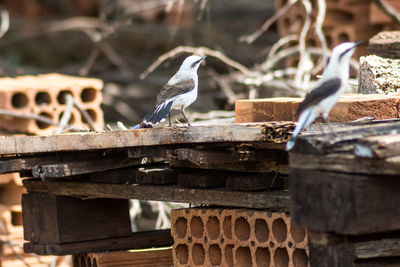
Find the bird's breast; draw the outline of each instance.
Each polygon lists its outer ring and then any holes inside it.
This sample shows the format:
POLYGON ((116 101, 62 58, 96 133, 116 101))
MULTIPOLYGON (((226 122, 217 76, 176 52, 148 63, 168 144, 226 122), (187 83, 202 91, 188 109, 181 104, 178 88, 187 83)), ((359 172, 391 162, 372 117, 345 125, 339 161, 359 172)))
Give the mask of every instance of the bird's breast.
POLYGON ((192 104, 197 98, 197 89, 194 89, 186 93, 176 96, 171 99, 173 102, 172 108, 175 109, 179 109, 183 107, 185 108, 192 104))

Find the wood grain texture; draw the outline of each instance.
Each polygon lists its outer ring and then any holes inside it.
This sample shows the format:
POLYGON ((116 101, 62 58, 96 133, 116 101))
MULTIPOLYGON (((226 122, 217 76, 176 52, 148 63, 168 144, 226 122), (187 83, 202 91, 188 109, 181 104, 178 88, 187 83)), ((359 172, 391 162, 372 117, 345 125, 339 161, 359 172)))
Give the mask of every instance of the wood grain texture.
POLYGON ((224 142, 260 142, 283 143, 290 139, 289 130, 294 127, 294 123, 273 123, 251 124, 240 124, 210 125, 155 128, 134 130, 116 131, 107 131, 99 133, 84 133, 44 136, 18 136, 14 137, 0 136, 0 150, 2 155, 70 151, 95 150, 102 149, 160 145, 187 144, 224 142))
POLYGON ((398 208, 400 205, 400 180, 395 176, 381 176, 346 174, 311 170, 297 169, 291 168, 289 176, 289 187, 291 206, 291 217, 294 224, 307 228, 311 230, 326 232, 332 232, 345 235, 368 234, 383 232, 400 230, 400 213, 398 208))
POLYGON ((56 196, 45 193, 29 193, 23 195, 22 202, 24 233, 25 240, 40 244, 52 244, 73 242, 98 239, 110 238, 129 235, 131 232, 128 201, 119 199, 98 199, 84 200, 77 198, 66 196, 56 196))
POLYGON ((200 203, 233 207, 240 207, 264 209, 280 211, 289 211, 289 201, 288 192, 283 190, 271 191, 249 192, 236 192, 223 189, 211 189, 183 188, 176 186, 154 185, 136 185, 114 184, 98 184, 83 182, 52 181, 42 182, 36 179, 27 179, 22 182, 29 192, 47 192, 51 194, 63 196, 74 196, 84 198, 109 198, 132 199, 167 201, 189 203, 200 203))
POLYGON ((135 249, 142 249, 152 247, 160 247, 172 245, 173 241, 169 229, 167 230, 162 230, 139 232, 133 233, 129 235, 121 237, 103 239, 86 241, 68 243, 58 244, 39 244, 30 242, 24 244, 24 253, 35 253, 41 255, 67 255, 81 253, 112 251, 135 249))

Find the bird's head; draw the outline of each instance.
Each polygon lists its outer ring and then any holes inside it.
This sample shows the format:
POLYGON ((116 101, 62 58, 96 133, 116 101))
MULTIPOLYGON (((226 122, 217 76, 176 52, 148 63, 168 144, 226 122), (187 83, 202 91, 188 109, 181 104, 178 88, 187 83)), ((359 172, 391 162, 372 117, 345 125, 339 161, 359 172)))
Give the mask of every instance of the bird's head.
POLYGON ((180 71, 194 71, 196 72, 201 63, 206 57, 206 56, 201 57, 196 55, 191 55, 184 60, 180 68, 180 71))
POLYGON ((331 59, 334 58, 335 60, 336 58, 339 63, 350 59, 354 52, 356 47, 362 42, 360 41, 356 41, 358 42, 344 42, 340 44, 335 47, 334 48, 332 52, 331 59))

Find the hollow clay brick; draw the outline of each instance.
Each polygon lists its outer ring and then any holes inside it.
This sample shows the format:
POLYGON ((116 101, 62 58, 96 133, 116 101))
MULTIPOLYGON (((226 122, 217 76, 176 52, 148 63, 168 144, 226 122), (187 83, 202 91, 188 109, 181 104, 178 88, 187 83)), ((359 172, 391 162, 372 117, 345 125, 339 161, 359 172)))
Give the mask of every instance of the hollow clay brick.
MULTIPOLYGON (((57 74, 47 74, 35 76, 22 76, 14 78, 0 78, 0 109, 4 109, 19 113, 31 113, 39 115, 45 115, 58 122, 60 114, 66 109, 64 96, 68 93, 72 95, 74 100, 82 109, 87 110, 94 121, 94 126, 97 130, 101 130, 104 126, 103 112, 100 107, 102 99, 101 91, 103 84, 101 80, 88 78, 75 77, 57 74)), ((0 122, 4 129, 13 132, 18 132, 42 135, 52 134, 57 127, 26 119, 20 119, 8 116, 0 116, 0 122)), ((87 123, 81 117, 78 110, 75 107, 72 111, 74 123, 71 125, 81 128, 89 128, 87 123)))
POLYGON ((283 266, 308 266, 307 231, 304 229, 291 226, 290 219, 287 214, 244 209, 222 209, 200 208, 171 210, 171 233, 174 239, 173 252, 174 266, 283 266))

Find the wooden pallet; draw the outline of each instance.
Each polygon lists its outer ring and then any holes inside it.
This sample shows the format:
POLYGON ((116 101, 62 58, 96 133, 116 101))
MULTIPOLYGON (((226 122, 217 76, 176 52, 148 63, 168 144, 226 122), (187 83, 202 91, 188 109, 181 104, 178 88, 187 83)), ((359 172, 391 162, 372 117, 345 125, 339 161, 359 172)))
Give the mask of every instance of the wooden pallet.
POLYGON ((375 266, 370 264, 377 264, 376 266, 395 266, 400 263, 400 251, 398 243, 400 226, 400 213, 398 208, 400 204, 400 182, 398 178, 400 173, 400 136, 398 132, 400 122, 396 120, 391 122, 382 122, 369 125, 349 125, 336 131, 334 135, 325 128, 325 134, 317 133, 301 135, 295 147, 289 156, 289 163, 291 167, 289 174, 289 181, 291 214, 293 223, 318 233, 314 235, 310 234, 310 260, 311 266, 375 266))

